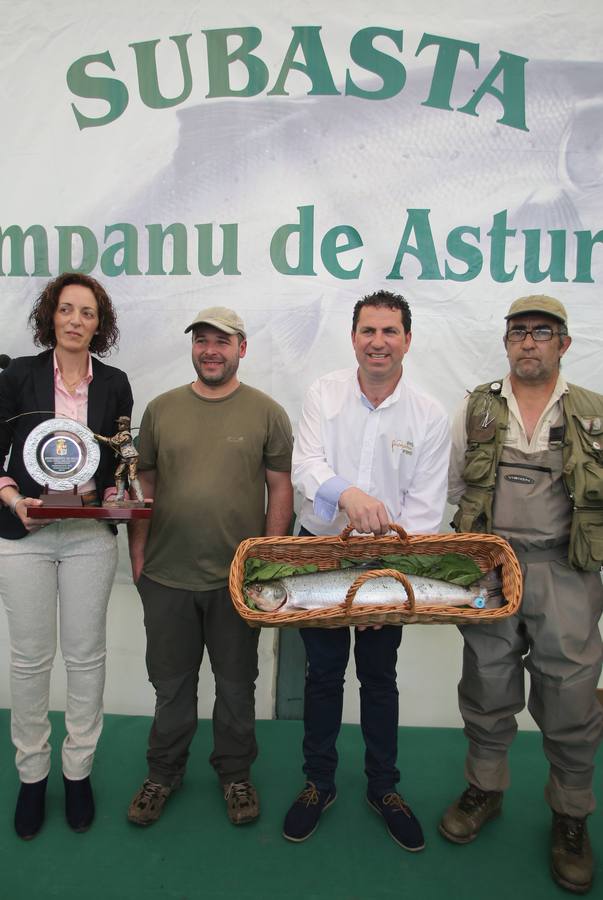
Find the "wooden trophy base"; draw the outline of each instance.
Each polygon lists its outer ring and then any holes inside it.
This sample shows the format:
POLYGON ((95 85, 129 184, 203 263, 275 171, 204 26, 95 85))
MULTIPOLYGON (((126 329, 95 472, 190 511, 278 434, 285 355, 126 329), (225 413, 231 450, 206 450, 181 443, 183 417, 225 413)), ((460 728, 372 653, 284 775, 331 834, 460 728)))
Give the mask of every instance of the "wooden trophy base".
POLYGON ((42 506, 28 506, 28 517, 32 519, 89 519, 110 520, 114 522, 125 522, 135 519, 149 519, 152 514, 152 500, 146 501, 124 501, 108 500, 102 506, 84 505, 81 496, 77 494, 77 489, 68 492, 49 494, 46 489, 40 497, 42 506))

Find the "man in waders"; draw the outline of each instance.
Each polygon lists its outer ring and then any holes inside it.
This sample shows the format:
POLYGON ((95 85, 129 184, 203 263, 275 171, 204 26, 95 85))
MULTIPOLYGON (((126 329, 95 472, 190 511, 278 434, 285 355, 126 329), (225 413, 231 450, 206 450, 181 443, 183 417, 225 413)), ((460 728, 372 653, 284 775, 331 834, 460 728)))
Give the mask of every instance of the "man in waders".
POLYGON ((602 644, 598 624, 603 607, 603 590, 600 573, 603 551, 603 396, 565 382, 559 363, 571 344, 565 307, 555 298, 540 295, 520 298, 510 306, 504 342, 511 371, 502 380, 479 386, 468 396, 454 423, 448 499, 459 506, 453 523, 459 532, 495 532, 510 541, 519 559, 524 577, 523 605, 516 615, 492 624, 464 626, 463 672, 459 686, 459 701, 469 745, 464 771, 470 786, 445 813, 439 826, 442 836, 459 845, 474 840, 483 825, 501 812, 503 793, 509 784, 507 752, 517 730, 515 715, 525 706, 524 669, 530 673, 529 709, 543 735, 543 744, 550 768, 544 797, 552 810, 552 873, 556 883, 575 893, 586 893, 593 882, 593 858, 585 821, 595 805, 592 787, 594 757, 603 733, 603 711, 595 696, 602 663, 602 644))

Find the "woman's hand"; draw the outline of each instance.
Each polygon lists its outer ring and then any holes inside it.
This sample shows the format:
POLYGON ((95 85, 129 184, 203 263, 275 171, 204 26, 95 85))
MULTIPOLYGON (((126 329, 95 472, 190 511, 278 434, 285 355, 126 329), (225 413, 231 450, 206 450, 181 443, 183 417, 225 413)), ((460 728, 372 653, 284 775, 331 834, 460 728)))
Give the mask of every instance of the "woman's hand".
POLYGON ((28 497, 22 497, 17 500, 14 507, 14 513, 21 522, 28 532, 33 532, 38 530, 45 525, 52 524, 53 519, 41 519, 37 518, 33 519, 28 516, 28 509, 31 507, 39 507, 43 505, 43 500, 28 497))

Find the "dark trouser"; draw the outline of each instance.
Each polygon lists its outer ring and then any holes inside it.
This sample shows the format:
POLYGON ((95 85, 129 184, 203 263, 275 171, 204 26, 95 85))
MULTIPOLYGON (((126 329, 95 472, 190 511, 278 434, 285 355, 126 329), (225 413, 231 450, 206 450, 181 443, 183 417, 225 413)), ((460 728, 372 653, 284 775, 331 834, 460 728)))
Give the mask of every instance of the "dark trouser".
POLYGON ((214 747, 209 759, 222 784, 248 780, 250 767, 257 755, 255 732, 255 680, 258 674, 257 653, 259 629, 251 629, 235 612, 227 588, 201 592, 193 592, 164 586, 142 575, 137 585, 143 603, 147 645, 146 661, 149 677, 156 690, 156 710, 149 737, 147 757, 150 779, 161 784, 170 784, 182 778, 197 725, 197 691, 199 671, 205 646, 208 651, 215 682, 215 701, 213 711, 214 747))
MULTIPOLYGON (((397 650, 400 644, 402 628, 398 626, 385 626, 380 630, 355 631, 354 651, 357 676, 360 682, 361 727, 365 743, 365 770, 368 780, 368 791, 371 796, 379 797, 395 788, 400 776, 396 767, 398 723, 398 693, 396 677, 397 650)), ((336 744, 342 718, 344 678, 351 644, 349 628, 325 629, 300 628, 307 655, 304 718, 305 729, 303 747, 305 761, 303 769, 308 779, 322 790, 333 789, 338 758, 336 744)))

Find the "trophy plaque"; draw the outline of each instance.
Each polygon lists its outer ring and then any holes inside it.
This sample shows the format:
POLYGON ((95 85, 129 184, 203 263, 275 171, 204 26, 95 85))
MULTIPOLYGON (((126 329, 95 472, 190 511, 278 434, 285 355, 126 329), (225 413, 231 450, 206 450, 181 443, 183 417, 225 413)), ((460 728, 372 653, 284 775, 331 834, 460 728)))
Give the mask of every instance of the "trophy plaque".
POLYGON ((23 453, 24 464, 32 478, 43 487, 42 506, 28 507, 29 518, 59 519, 66 518, 92 518, 119 521, 137 518, 150 518, 152 508, 144 503, 130 506, 123 504, 118 507, 109 501, 103 506, 85 505, 77 487, 86 483, 93 477, 100 462, 100 447, 93 433, 87 426, 69 418, 54 418, 41 423, 32 430, 25 441, 23 453))

